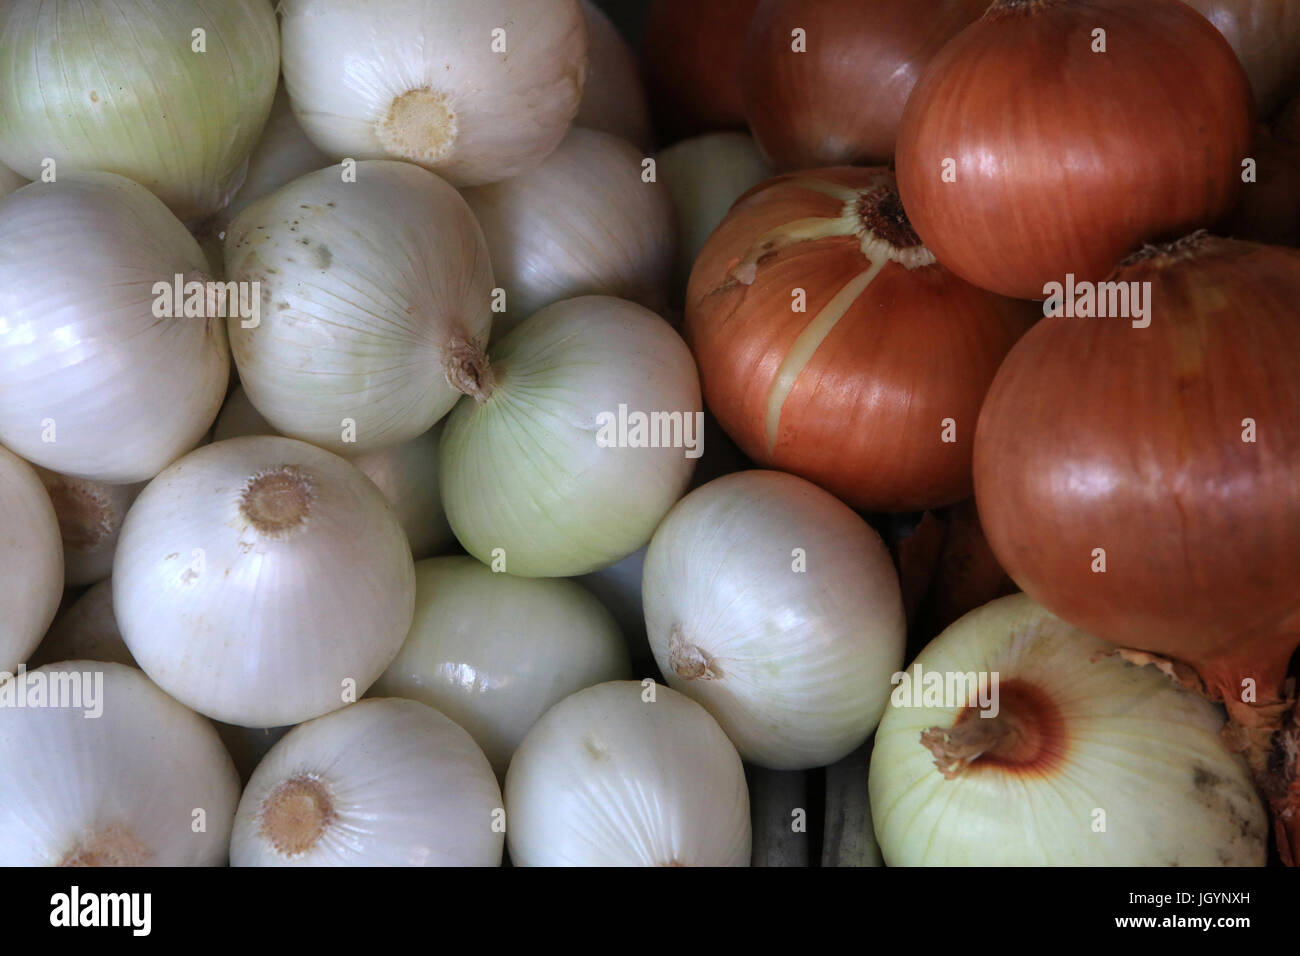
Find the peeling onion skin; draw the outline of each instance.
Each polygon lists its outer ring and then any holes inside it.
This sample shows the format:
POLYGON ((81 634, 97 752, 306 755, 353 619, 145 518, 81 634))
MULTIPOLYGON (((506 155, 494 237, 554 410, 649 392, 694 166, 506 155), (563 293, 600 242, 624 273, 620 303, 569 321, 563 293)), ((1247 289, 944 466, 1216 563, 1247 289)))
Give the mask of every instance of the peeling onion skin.
POLYGON ((798 474, 830 491, 855 508, 872 511, 913 511, 949 504, 971 495, 970 458, 979 406, 1002 358, 1034 320, 1034 307, 984 291, 954 276, 919 242, 898 202, 893 176, 887 170, 835 167, 769 179, 742 196, 706 243, 694 267, 687 291, 686 333, 699 366, 706 402, 725 430, 756 464, 798 474), (807 295, 803 313, 794 311, 798 289, 807 295))
POLYGON ((280 0, 284 77, 294 111, 308 137, 331 158, 404 160, 422 165, 458 186, 496 182, 517 175, 539 163, 559 144, 579 108, 587 70, 587 32, 579 0, 395 0, 360 5, 352 0, 280 0), (493 49, 495 29, 505 29, 506 52, 493 49))
POLYGON ((88 720, 80 708, 0 708, 0 831, 0 866, 224 866, 227 861, 231 829, 241 789, 235 767, 211 724, 163 693, 138 670, 119 664, 80 660, 48 665, 40 669, 44 674, 102 672, 102 715, 88 720), (195 810, 203 810, 204 830, 195 831, 195 810))
POLYGON ((363 694, 396 655, 410 627, 414 605, 414 571, 409 545, 399 523, 377 487, 350 463, 317 447, 282 437, 246 437, 215 443, 186 456, 148 485, 129 512, 120 537, 113 568, 114 608, 119 628, 133 656, 149 677, 175 698, 215 720, 258 729, 295 724, 343 707, 350 693, 363 694))
POLYGON ((747 29, 741 71, 746 119, 761 149, 777 171, 833 166, 887 164, 893 160, 898 126, 909 94, 928 63, 945 43, 984 12, 990 0, 878 0, 864 5, 860 0, 762 0, 747 29), (792 48, 792 30, 804 29, 806 49, 797 53, 792 48))
POLYGON ((241 186, 247 163, 271 108, 279 72, 279 31, 275 16, 262 0, 165 0, 64 0, 54 3, 13 2, 0 10, 0 63, 7 80, 0 89, 0 159, 29 179, 41 179, 45 159, 55 160, 58 177, 103 170, 125 176, 158 196, 181 220, 197 219, 218 211, 241 186), (206 52, 195 52, 191 30, 203 29, 206 52))
POLYGON ((6 448, 0 446, 0 621, 0 672, 10 673, 36 649, 58 609, 63 589, 64 559, 57 517, 50 499, 35 469, 6 448))
POLYGON ((748 792, 741 760, 722 730, 702 707, 670 688, 633 681, 615 681, 585 689, 553 706, 535 725, 516 752, 506 777, 505 796, 509 820, 507 838, 512 862, 518 866, 750 866, 751 830, 748 792))
POLYGON ((903 664, 905 622, 897 575, 886 547, 872 528, 836 498, 798 477, 770 471, 746 471, 715 480, 687 495, 663 520, 650 543, 642 580, 647 631, 657 664, 671 686, 703 705, 718 720, 746 762, 774 770, 800 770, 831 764, 860 746, 875 728, 889 694, 890 678, 903 664))
POLYGON ((415 439, 448 413, 459 397, 443 371, 455 347, 484 347, 490 334, 493 279, 487 246, 474 216, 459 194, 436 175, 406 162, 368 161, 356 164, 356 182, 343 182, 341 166, 311 172, 246 208, 228 228, 224 248, 227 277, 233 281, 261 284, 261 315, 256 327, 246 328, 238 315, 227 319, 232 348, 242 384, 251 402, 277 431, 349 456, 415 439), (355 422, 355 436, 344 436, 347 420, 355 422))
POLYGON ((1300 6, 1290 0, 1183 0, 1208 18, 1232 45, 1248 75, 1261 116, 1270 116, 1300 79, 1300 6))
POLYGON ((34 464, 71 476, 120 485, 147 480, 202 441, 224 399, 230 372, 229 346, 222 319, 155 315, 157 282, 206 280, 209 264, 198 244, 158 198, 136 183, 111 173, 87 173, 30 184, 0 201, 0 441, 34 464))
POLYGON ((1022 594, 996 600, 960 619, 926 648, 911 667, 930 674, 998 672, 1000 713, 992 720, 965 706, 888 706, 877 732, 868 780, 876 833, 887 865, 1264 866, 1268 824, 1244 763, 1223 746, 1221 712, 1207 701, 1176 686, 1154 668, 1127 664, 1104 642, 1062 622, 1022 594), (1023 730, 945 778, 936 765, 936 754, 920 740, 929 729, 954 733, 967 722, 991 723, 1015 720, 1023 730))
POLYGON ((1104 279, 1120 260, 1147 241, 1173 238, 1214 222, 1230 211, 1240 190, 1241 161, 1249 154, 1255 111, 1248 80, 1229 45, 1211 24, 1178 0, 1083 0, 1039 2, 996 0, 988 12, 944 47, 918 82, 904 112, 896 149, 899 189, 915 229, 940 262, 969 282, 1007 296, 1042 300, 1046 282, 1104 279), (1092 53, 1095 29, 1106 30, 1107 53, 1092 53), (946 160, 956 180, 944 181, 946 160))
POLYGON ((411 700, 369 699, 296 727, 278 741, 255 771, 239 805, 231 847, 232 866, 500 866, 505 840, 498 821, 503 800, 489 763, 467 732, 435 709, 411 700))

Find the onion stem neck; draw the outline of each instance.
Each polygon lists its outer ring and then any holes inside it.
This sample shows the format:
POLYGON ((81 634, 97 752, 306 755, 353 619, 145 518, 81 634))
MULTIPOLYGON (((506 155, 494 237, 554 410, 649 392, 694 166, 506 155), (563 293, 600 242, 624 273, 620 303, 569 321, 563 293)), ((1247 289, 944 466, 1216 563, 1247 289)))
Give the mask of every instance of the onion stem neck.
POLYGON ((483 349, 461 338, 452 341, 448 347, 444 361, 444 373, 449 384, 460 392, 473 398, 480 405, 485 403, 491 396, 496 386, 495 377, 487 355, 483 349))
POLYGON ((150 850, 130 831, 123 827, 114 825, 88 835, 64 855, 58 866, 63 867, 108 867, 145 866, 152 856, 150 850))
POLYGON ((277 852, 286 857, 300 856, 315 847, 334 820, 336 815, 332 798, 323 781, 311 774, 301 774, 281 783, 266 798, 261 807, 261 835, 270 842, 277 852))
POLYGON ((1040 775, 1054 769, 1063 760, 1067 747, 1065 721, 1055 703, 1039 688, 1021 682, 1005 681, 998 690, 996 715, 987 717, 978 707, 969 706, 959 713, 951 728, 931 727, 921 734, 921 743, 935 756, 935 766, 945 778, 954 779, 976 764, 1010 773, 1040 775))

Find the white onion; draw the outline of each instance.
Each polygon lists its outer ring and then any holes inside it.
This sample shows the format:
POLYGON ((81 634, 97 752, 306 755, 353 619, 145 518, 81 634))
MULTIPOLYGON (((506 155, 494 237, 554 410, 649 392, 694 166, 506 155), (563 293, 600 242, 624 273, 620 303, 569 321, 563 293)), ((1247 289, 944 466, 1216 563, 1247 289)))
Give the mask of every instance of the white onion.
POLYGON ((91 584, 104 580, 111 574, 113 557, 121 526, 128 509, 145 484, 114 485, 58 474, 45 469, 37 470, 54 506, 62 538, 66 586, 73 587, 91 584))
POLYGON ((230 280, 260 283, 263 306, 259 324, 252 328, 233 316, 229 322, 232 348, 243 386, 255 407, 280 433, 352 455, 409 440, 427 431, 450 410, 458 395, 446 376, 463 353, 482 347, 489 335, 493 281, 487 248, 474 217, 457 192, 433 174, 406 163, 375 161, 356 164, 356 182, 343 182, 341 167, 330 167, 302 177, 244 210, 226 231, 225 262, 230 280))
POLYGON ((579 106, 586 69, 586 32, 578 0, 389 0, 361 5, 351 0, 282 0, 283 72, 292 104, 306 133, 326 153, 336 158, 409 160, 433 170, 457 185, 488 183, 513 176, 540 162, 560 141, 579 106))
MULTIPOLYGON (((441 424, 425 433, 409 441, 357 455, 348 459, 377 485, 394 511, 406 533, 415 560, 421 560, 443 551, 455 540, 442 507, 438 478, 438 447, 441 435, 441 424)), ((214 441, 253 435, 273 435, 278 434, 253 406, 242 387, 236 387, 227 400, 214 428, 214 441)))
POLYGON ((474 377, 477 396, 464 398, 448 418, 439 452, 444 505, 456 537, 469 553, 500 570, 524 576, 573 576, 613 564, 645 544, 662 516, 687 488, 694 461, 682 447, 611 447, 600 442, 622 440, 605 424, 625 405, 630 426, 632 414, 678 413, 684 439, 688 428, 696 439, 701 402, 696 368, 686 345, 665 321, 638 305, 609 297, 591 296, 563 301, 538 312, 491 349, 492 366, 474 377))
POLYGON ((659 667, 671 685, 704 705, 723 727, 746 760, 771 769, 801 769, 833 763, 863 743, 878 723, 890 693, 890 679, 904 661, 905 621, 897 575, 888 552, 876 532, 843 503, 804 479, 772 471, 748 471, 720 478, 687 495, 664 519, 650 543, 642 582, 647 631, 659 667))
POLYGON ((588 73, 577 115, 574 120, 576 125, 613 134, 641 148, 647 147, 651 138, 649 111, 645 92, 633 52, 608 16, 591 0, 582 0, 581 4, 587 29, 589 52, 588 73))
POLYGON ((52 183, 32 183, 0 201, 0 441, 28 460, 65 475, 118 484, 143 481, 198 444, 216 416, 229 380, 229 354, 223 320, 203 317, 155 317, 156 282, 173 283, 176 275, 203 282, 208 265, 194 238, 147 189, 114 174, 90 173, 52 183))
POLYGON ((725 734, 703 708, 669 688, 628 681, 603 683, 571 695, 546 713, 531 730, 512 759, 505 786, 511 862, 521 866, 749 866, 751 848, 751 828, 748 793, 741 760, 725 734))
POLYGON ((504 842, 500 791, 487 760, 465 730, 432 708, 410 700, 377 699, 364 701, 291 730, 258 766, 239 805, 230 859, 233 866, 499 866, 504 842))
POLYGON ((40 179, 46 159, 55 160, 58 179, 79 172, 104 171, 122 174, 154 192, 182 219, 198 218, 218 210, 240 186, 248 158, 270 110, 279 68, 279 36, 274 15, 263 0, 166 0, 78 0, 74 2, 5 4, 0 17, 0 63, 4 64, 5 83, 0 84, 0 160, 30 180, 40 179), (202 30, 205 52, 196 52, 194 30, 202 30))
POLYGON ((409 547, 395 516, 373 484, 344 459, 304 443, 277 437, 248 437, 215 443, 191 453, 156 478, 135 501, 122 530, 113 570, 114 606, 119 627, 135 659, 156 683, 187 706, 222 722, 257 728, 294 724, 342 707, 362 694, 392 660, 408 631, 413 614, 414 576, 409 547))
POLYGON ((233 819, 239 798, 239 781, 233 764, 211 725, 163 693, 136 669, 113 663, 74 661, 50 665, 25 675, 30 693, 31 681, 76 680, 53 675, 84 675, 83 694, 101 680, 98 718, 88 719, 85 697, 77 707, 0 707, 0 853, 0 866, 220 866, 226 863, 233 819))
POLYGON ((396 659, 371 689, 374 696, 412 698, 437 709, 468 731, 483 750, 498 775, 503 775, 514 751, 533 724, 553 704, 586 686, 630 676, 627 648, 612 616, 595 597, 573 581, 520 578, 495 572, 470 557, 435 558, 416 564, 416 610, 411 632, 396 659))
POLYGON ((701 135, 678 142, 659 153, 657 158, 659 178, 671 194, 677 222, 677 255, 674 267, 673 282, 677 301, 684 301, 686 285, 695 260, 709 237, 738 198, 749 189, 775 174, 762 156, 750 134, 737 132, 720 132, 701 135))
POLYGON ((674 225, 670 194, 661 183, 642 181, 642 156, 636 148, 610 134, 574 127, 558 148, 537 168, 503 182, 462 191, 485 233, 497 281, 506 293, 506 313, 495 319, 494 332, 498 337, 544 306, 575 296, 601 294, 628 299, 662 313, 674 252, 674 225))
POLYGON ((1264 865, 1268 823, 1243 761, 1228 752, 1220 736, 1225 720, 1219 708, 1175 685, 1153 668, 1135 666, 1109 654, 1115 648, 1063 622, 1022 594, 996 600, 964 616, 924 649, 908 672, 910 684, 900 683, 878 729, 869 777, 872 811, 884 860, 890 865, 1066 865, 1155 866, 1264 865), (982 676, 989 705, 984 718, 970 691, 982 676))
POLYGON ((63 557, 57 518, 49 497, 33 467, 0 446, 0 673, 10 672, 27 658, 37 646, 58 609, 63 589, 63 557))
POLYGON ((121 636, 113 610, 111 578, 106 578, 89 588, 73 603, 57 616, 32 657, 29 666, 34 667, 71 660, 85 660, 118 663, 133 667, 138 666, 121 636))

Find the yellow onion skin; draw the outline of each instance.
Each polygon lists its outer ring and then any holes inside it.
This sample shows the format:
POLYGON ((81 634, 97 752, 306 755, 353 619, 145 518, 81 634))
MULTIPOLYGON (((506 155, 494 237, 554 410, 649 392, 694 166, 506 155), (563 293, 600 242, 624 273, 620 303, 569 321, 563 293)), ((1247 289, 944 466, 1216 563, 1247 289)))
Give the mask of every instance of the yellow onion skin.
POLYGON ((1201 235, 1131 257, 1111 280, 1151 283, 1150 326, 1138 329, 1126 318, 1045 318, 1015 346, 997 374, 982 410, 975 437, 974 468, 978 508, 994 552, 1014 580, 1055 614, 1110 641, 1189 662, 1232 709, 1241 699, 1243 679, 1254 679, 1260 703, 1281 698, 1289 657, 1300 639, 1300 328, 1294 309, 1300 298, 1300 252, 1201 235), (1105 571, 1099 569, 1097 549, 1104 549, 1105 571))
POLYGON ((1063 281, 1068 273, 1097 282, 1144 242, 1175 238, 1227 215, 1241 187, 1241 162, 1248 153, 1255 110, 1248 80, 1229 44, 1209 22, 1176 0, 996 0, 987 13, 943 48, 917 84, 905 108, 897 144, 897 174, 902 199, 917 233, 942 264, 969 282, 1004 295, 1041 300, 1045 283, 1063 281), (1101 30, 1106 52, 1096 51, 1101 30))

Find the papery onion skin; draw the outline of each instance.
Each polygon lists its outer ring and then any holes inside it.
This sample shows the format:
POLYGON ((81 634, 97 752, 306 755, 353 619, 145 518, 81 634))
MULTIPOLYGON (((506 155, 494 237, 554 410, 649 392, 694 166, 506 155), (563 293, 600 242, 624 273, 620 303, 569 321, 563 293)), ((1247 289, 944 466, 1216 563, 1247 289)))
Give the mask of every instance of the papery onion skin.
POLYGON ((585 689, 553 706, 531 730, 512 760, 504 788, 510 823, 507 835, 511 860, 517 866, 749 866, 751 849, 749 801, 742 762, 729 740, 703 707, 671 689, 646 682, 616 681, 585 689))
POLYGON ((897 145, 898 186, 914 228, 941 263, 969 282, 1005 295, 1041 300, 1046 282, 1063 282, 1068 273, 1088 282, 1102 280, 1122 258, 1148 240, 1174 238, 1226 215, 1239 193, 1241 161, 1248 154, 1254 111, 1248 80, 1226 40, 1206 20, 1177 0, 1084 0, 1038 3, 997 0, 987 13, 944 47, 918 82, 904 112, 897 145), (1106 53, 1093 53, 1094 30, 1105 31, 1106 53))
POLYGON ((0 20, 0 70, 7 78, 0 91, 0 160, 32 181, 43 177, 45 161, 54 160, 59 178, 75 173, 101 171, 117 173, 138 182, 163 200, 181 220, 197 219, 221 209, 240 186, 247 161, 270 110, 279 70, 279 32, 273 11, 261 0, 166 0, 74 0, 62 3, 8 3, 0 20), (204 52, 195 51, 192 30, 204 30, 204 52))
POLYGON ((745 30, 760 0, 653 0, 646 14, 642 43, 643 59, 653 118, 662 144, 705 132, 746 127, 741 80, 742 53, 745 30))
POLYGON ((63 553, 56 513, 37 473, 30 465, 4 447, 0 447, 0 585, 0 606, 3 610, 3 623, 0 627, 0 672, 8 673, 25 661, 37 646, 59 607, 63 586, 63 553))
POLYGON ((232 824, 240 793, 237 771, 211 724, 164 694, 139 671, 123 665, 82 660, 48 665, 39 670, 52 687, 57 674, 80 674, 92 681, 102 672, 101 716, 89 720, 83 707, 0 707, 0 792, 0 866, 224 866, 227 862, 232 824))
POLYGON ((349 455, 397 444, 426 432, 451 409, 459 394, 446 379, 445 366, 455 348, 485 346, 491 323, 492 270, 480 228, 459 194, 434 174, 404 162, 370 161, 356 164, 356 182, 345 182, 338 166, 308 174, 244 210, 229 227, 224 251, 229 279, 260 284, 263 308, 258 325, 247 329, 240 317, 229 318, 232 347, 243 386, 255 407, 281 433, 349 455), (347 421, 355 422, 355 434, 348 434, 347 421))
POLYGON ((368 688, 395 656, 411 623, 414 598, 413 564, 405 534, 378 489, 351 464, 319 448, 281 437, 248 437, 215 443, 188 455, 150 483, 129 512, 120 538, 113 569, 114 610, 126 643, 144 671, 169 694, 211 718, 248 728, 293 725, 342 707, 368 688))
POLYGON ((651 133, 648 104, 637 64, 630 47, 606 13, 591 0, 581 0, 588 38, 588 71, 581 102, 574 120, 575 125, 610 133, 642 148, 650 145, 651 133))
POLYGON ((208 264, 197 243, 156 197, 140 186, 112 173, 88 173, 30 185, 0 201, 0 441, 33 463, 67 475, 120 485, 150 478, 201 441, 219 409, 229 378, 230 358, 224 324, 218 317, 184 317, 182 302, 174 303, 174 317, 155 318, 156 282, 205 281, 208 264))
POLYGON ((1233 47, 1250 79, 1255 98, 1262 116, 1270 116, 1300 80, 1300 7, 1290 0, 1183 0, 1210 20, 1233 47))
POLYGON ((925 649, 909 670, 911 680, 927 674, 943 677, 998 673, 998 716, 987 719, 963 700, 919 702, 905 695, 887 709, 878 729, 868 778, 876 833, 887 865, 1263 866, 1267 857, 1265 817, 1242 761, 1229 753, 1220 738, 1223 716, 1208 702, 1176 686, 1154 668, 1126 664, 1106 643, 1053 617, 1023 594, 997 600, 961 618, 925 649), (936 754, 920 740, 927 731, 954 733, 971 721, 988 725, 1007 720, 1020 729, 1019 746, 1014 734, 946 777, 936 766, 936 754))
POLYGON ((282 0, 283 72, 294 110, 307 135, 331 158, 406 160, 429 168, 457 186, 489 183, 515 176, 536 165, 558 145, 579 108, 587 67, 586 26, 578 0, 392 0, 382 4, 357 4, 350 0, 282 0))
POLYGON ((467 732, 438 711, 411 700, 371 699, 295 728, 276 744, 256 770, 241 800, 232 838, 232 866, 498 866, 505 840, 497 821, 503 801, 488 762, 467 732))
POLYGON ((614 425, 605 430, 600 416, 617 416, 620 405, 640 414, 677 413, 698 440, 695 425, 701 406, 697 374, 687 346, 664 320, 634 303, 603 296, 586 296, 557 303, 532 316, 491 349, 491 370, 496 383, 483 403, 466 396, 447 419, 440 449, 440 476, 445 510, 457 538, 469 553, 497 569, 523 576, 575 576, 609 566, 646 544, 662 516, 685 491, 695 464, 688 447, 601 446, 602 434, 617 442, 614 425))
POLYGON ((752 137, 739 131, 706 134, 681 141, 662 151, 657 157, 658 175, 673 198, 678 232, 677 254, 673 278, 674 306, 682 303, 692 266, 709 237, 738 198, 747 191, 772 175, 770 167, 759 153, 752 137))
POLYGON ((1022 588, 1063 619, 1110 641, 1181 660, 1194 666, 1212 694, 1221 695, 1235 720, 1252 721, 1242 681, 1252 679, 1260 707, 1283 699, 1288 663, 1300 637, 1300 483, 1300 327, 1293 312, 1300 297, 1300 252, 1200 235, 1135 256, 1111 276, 1117 282, 1151 282, 1149 327, 1137 328, 1126 318, 1046 318, 1013 349, 994 381, 978 423, 974 463, 977 502, 989 541, 1003 566, 1022 588))
POLYGON ((890 678, 902 665, 906 627, 894 564, 878 535, 843 503, 803 479, 772 471, 748 471, 720 478, 686 496, 659 525, 648 551, 642 585, 647 631, 656 661, 671 687, 698 701, 716 718, 747 762, 778 770, 808 769, 835 762, 862 744, 874 729, 889 695, 890 678))
POLYGON ((632 145, 610 134, 574 127, 555 151, 536 168, 500 183, 468 189, 462 193, 484 231, 496 281, 505 291, 506 313, 493 316, 493 334, 498 338, 538 310, 557 301, 583 295, 608 295, 633 301, 659 313, 666 307, 665 290, 675 254, 675 224, 671 195, 659 181, 643 181, 642 154, 632 145))
POLYGON ((928 62, 950 38, 979 17, 988 6, 990 0, 879 0, 865 5, 859 0, 762 0, 746 31, 741 73, 746 119, 763 153, 778 171, 841 165, 874 165, 892 162, 899 123, 907 98, 928 62), (802 51, 793 49, 795 29, 804 31, 802 51))
MULTIPOLYGON (((349 460, 377 485, 396 514, 410 542, 413 558, 418 561, 446 550, 455 540, 442 507, 438 481, 438 449, 442 428, 441 424, 409 441, 353 456, 349 460)), ((231 393, 215 425, 213 441, 236 437, 279 434, 253 407, 241 385, 231 393)))
POLYGON ((795 473, 830 491, 856 508, 878 511, 918 510, 958 501, 971 493, 970 458, 975 423, 982 398, 1003 356, 1033 320, 1034 309, 967 284, 938 263, 913 232, 898 202, 892 175, 887 170, 839 167, 776 177, 743 196, 707 242, 696 263, 687 292, 686 333, 700 368, 705 398, 724 429, 757 464, 795 473))
POLYGON ((65 582, 69 588, 93 584, 108 577, 111 572, 114 549, 127 510, 145 484, 112 485, 62 475, 40 468, 40 477, 54 505, 59 522, 64 554, 65 582))
POLYGON ((549 707, 584 687, 631 676, 627 647, 612 616, 596 598, 570 579, 528 579, 495 572, 471 557, 453 556, 416 563, 416 611, 411 632, 397 657, 371 689, 372 696, 414 699, 433 707, 469 732, 485 753, 498 776, 504 776, 512 754, 530 728, 549 707))

